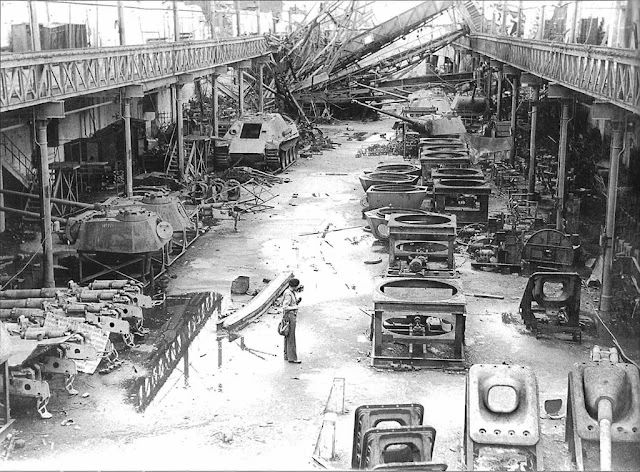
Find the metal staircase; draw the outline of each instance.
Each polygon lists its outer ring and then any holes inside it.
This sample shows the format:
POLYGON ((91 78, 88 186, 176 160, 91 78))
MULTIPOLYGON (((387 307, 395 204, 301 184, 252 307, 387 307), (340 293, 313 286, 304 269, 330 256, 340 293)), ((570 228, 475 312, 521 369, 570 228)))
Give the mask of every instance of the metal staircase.
MULTIPOLYGON (((189 136, 184 138, 184 160, 185 158, 184 171, 185 177, 196 180, 202 177, 206 172, 206 163, 210 145, 210 138, 198 136, 189 136)), ((178 155, 176 142, 174 141, 171 146, 171 152, 168 156, 167 164, 164 171, 166 175, 178 178, 179 176, 178 155)))
POLYGON ((31 159, 4 133, 0 133, 0 153, 2 153, 2 164, 4 169, 8 170, 15 179, 19 181, 22 186, 26 189, 30 188, 31 184, 35 179, 36 169, 32 166, 31 159))

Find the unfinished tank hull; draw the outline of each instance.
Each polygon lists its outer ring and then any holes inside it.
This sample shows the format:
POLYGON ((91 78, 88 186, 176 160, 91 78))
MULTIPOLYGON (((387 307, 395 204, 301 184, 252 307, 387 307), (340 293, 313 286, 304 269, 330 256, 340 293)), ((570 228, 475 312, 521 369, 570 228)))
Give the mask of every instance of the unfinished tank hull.
POLYGON ((232 124, 222 140, 216 140, 214 151, 215 164, 217 169, 232 167, 238 165, 246 165, 273 170, 283 170, 295 161, 298 155, 297 146, 299 135, 296 125, 289 117, 275 113, 263 113, 265 114, 245 115, 232 124))
POLYGON ((365 212, 365 216, 372 233, 377 240, 387 240, 389 235, 386 216, 397 213, 408 214, 428 214, 427 210, 421 210, 404 208, 388 207, 383 207, 377 209, 365 212))
POLYGON ((484 180, 485 178, 484 174, 481 169, 469 168, 447 168, 441 167, 439 168, 432 168, 431 171, 432 175, 432 179, 461 179, 459 178, 465 179, 469 178, 475 180, 479 179, 484 180))
POLYGON ((374 209, 389 206, 401 208, 419 209, 427 195, 425 187, 415 185, 403 184, 384 184, 382 185, 372 185, 367 191, 367 201, 369 209, 374 209))
POLYGON ((169 223, 162 221, 157 214, 139 207, 130 207, 126 209, 95 214, 81 221, 76 242, 77 251, 91 253, 132 254, 150 253, 161 250, 172 237, 173 229, 169 223))
POLYGON ((403 173, 411 175, 418 177, 421 175, 421 168, 413 164, 406 164, 381 164, 375 167, 374 172, 386 172, 403 173))
POLYGON ((389 172, 375 171, 373 172, 365 173, 359 177, 362 186, 365 191, 373 185, 390 184, 415 184, 418 178, 412 175, 394 172, 389 172))

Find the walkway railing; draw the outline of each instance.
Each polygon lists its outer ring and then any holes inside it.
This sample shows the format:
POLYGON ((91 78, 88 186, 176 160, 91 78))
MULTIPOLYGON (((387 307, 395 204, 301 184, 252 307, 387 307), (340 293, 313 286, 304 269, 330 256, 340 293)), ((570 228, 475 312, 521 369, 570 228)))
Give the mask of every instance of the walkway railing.
POLYGON ((459 39, 457 43, 474 51, 491 57, 546 79, 604 101, 609 102, 640 115, 640 57, 637 50, 613 48, 580 44, 569 44, 509 37, 496 37, 479 34, 475 34, 468 38, 459 39))
POLYGON ((224 65, 265 55, 269 52, 267 41, 261 36, 254 37, 147 45, 32 52, 2 55, 0 63, 0 112, 7 111, 51 101, 162 79, 185 73, 197 73, 216 66, 224 65))

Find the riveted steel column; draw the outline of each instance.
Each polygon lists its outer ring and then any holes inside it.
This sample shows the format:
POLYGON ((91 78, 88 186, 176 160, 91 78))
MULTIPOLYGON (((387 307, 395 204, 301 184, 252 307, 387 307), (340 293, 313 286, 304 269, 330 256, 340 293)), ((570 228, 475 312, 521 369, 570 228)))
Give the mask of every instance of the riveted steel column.
POLYGON ((217 80, 221 75, 226 74, 228 70, 227 66, 220 66, 215 68, 214 72, 211 74, 212 94, 212 115, 211 119, 213 130, 213 134, 215 137, 219 137, 219 90, 217 80))
POLYGON ((529 149, 529 162, 528 185, 528 189, 529 199, 533 199, 535 192, 535 175, 536 165, 535 161, 536 149, 536 139, 537 117, 539 94, 539 85, 537 84, 532 85, 533 94, 531 114, 530 146, 529 149))
POLYGON ((212 105, 211 122, 213 130, 213 134, 216 138, 220 135, 218 130, 219 126, 218 105, 219 99, 219 95, 217 83, 218 75, 214 73, 215 74, 211 74, 212 94, 212 105))
POLYGON ((260 63, 258 66, 258 109, 259 113, 264 113, 264 88, 263 84, 264 76, 264 64, 260 63))
POLYGON ((124 8, 121 1, 117 1, 118 24, 119 43, 121 47, 122 46, 126 45, 126 36, 124 22, 124 8))
POLYGON ((39 119, 36 121, 37 131, 37 143, 39 147, 40 155, 40 166, 41 218, 41 225, 43 245, 43 287, 49 288, 55 286, 53 265, 54 267, 53 256, 51 204, 51 196, 49 162, 47 136, 47 131, 48 119, 39 119))
POLYGON ((30 17, 31 46, 33 51, 41 51, 41 43, 39 27, 39 23, 37 18, 37 14, 35 10, 35 6, 33 0, 29 0, 28 5, 30 17))
MULTIPOLYGON (((3 174, 3 153, 0 153, 0 207, 4 207, 4 195, 1 191, 4 189, 3 174)), ((0 233, 2 233, 6 230, 6 226, 5 213, 4 211, 0 211, 0 233)))
POLYGON ((569 117, 569 108, 572 101, 564 99, 561 103, 561 111, 560 130, 558 156, 557 187, 557 195, 556 229, 559 231, 564 231, 564 223, 565 187, 566 156, 567 154, 567 136, 569 117))
POLYGON ((238 116, 241 117, 244 113, 244 81, 243 77, 244 73, 244 69, 249 69, 252 64, 251 60, 244 60, 234 65, 237 70, 238 94, 239 97, 238 102, 238 116))
POLYGON ((517 117, 518 99, 520 83, 520 78, 519 74, 513 74, 512 79, 511 86, 512 84, 511 120, 511 127, 510 125, 512 140, 512 146, 510 152, 510 161, 511 165, 515 165, 516 155, 516 135, 517 117))
POLYGON ((238 66, 237 70, 238 92, 238 116, 241 117, 244 113, 244 81, 243 76, 244 72, 242 68, 238 66))
POLYGON ((497 121, 500 121, 502 112, 502 94, 503 68, 503 64, 498 61, 492 60, 490 61, 491 67, 496 69, 497 86, 496 95, 496 117, 497 121))
POLYGON ((178 162, 179 176, 181 179, 184 175, 184 143, 183 120, 183 115, 182 111, 183 105, 181 90, 182 88, 182 84, 175 84, 175 95, 176 103, 175 101, 176 113, 176 136, 177 142, 178 162))
POLYGON ((502 110, 503 86, 502 88, 503 76, 502 68, 500 65, 497 72, 497 78, 498 82, 497 89, 497 107, 496 112, 498 122, 501 120, 502 110))
POLYGON ((126 197, 133 197, 133 176, 131 130, 131 98, 126 97, 124 100, 124 111, 123 115, 124 121, 125 147, 125 167, 126 189, 126 197))
POLYGON ((600 301, 600 311, 607 315, 611 309, 612 291, 612 266, 614 255, 615 219, 617 197, 618 177, 619 163, 622 146, 622 139, 623 131, 621 121, 611 121, 612 129, 609 173, 607 203, 606 225, 604 243, 604 256, 602 286, 602 291, 600 301))
POLYGON ((63 119, 65 117, 63 101, 57 101, 41 105, 35 109, 35 121, 37 130, 36 139, 36 143, 39 147, 40 153, 40 176, 41 210, 41 224, 43 248, 43 288, 55 287, 54 274, 52 230, 51 199, 51 193, 49 163, 47 135, 47 126, 51 118, 63 119))

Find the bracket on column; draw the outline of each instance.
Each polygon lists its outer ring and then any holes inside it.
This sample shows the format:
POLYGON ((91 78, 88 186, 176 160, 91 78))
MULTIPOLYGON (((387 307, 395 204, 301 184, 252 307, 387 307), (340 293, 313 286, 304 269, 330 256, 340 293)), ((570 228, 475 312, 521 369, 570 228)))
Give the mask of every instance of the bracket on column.
POLYGON ((245 60, 235 63, 234 65, 236 69, 246 69, 251 68, 252 65, 252 61, 250 60, 245 60))
POLYGON ((261 64, 267 64, 272 60, 267 56, 260 56, 260 57, 253 59, 254 64, 258 65, 261 64))
POLYGON ((535 86, 539 86, 547 82, 543 79, 533 74, 527 73, 523 73, 521 76, 521 84, 524 85, 535 86))
POLYGON ((229 68, 225 65, 226 66, 218 66, 213 69, 212 74, 217 75, 223 75, 227 73, 229 68))
POLYGON ((144 97, 144 93, 143 86, 141 85, 132 85, 124 88, 124 98, 142 98, 144 97))
POLYGON ((503 68, 503 74, 508 75, 519 75, 521 72, 521 70, 509 65, 504 65, 503 68))
POLYGON ((497 60, 491 59, 490 60, 490 67, 495 70, 498 71, 503 69, 503 63, 497 60))
POLYGON ((58 118, 56 119, 61 119, 65 118, 65 112, 64 101, 53 101, 38 106, 35 108, 36 120, 44 120, 58 118))
POLYGON ((622 121, 624 117, 624 110, 612 104, 605 102, 595 102, 591 107, 591 118, 601 120, 622 121))
POLYGON ((187 84, 192 83, 195 79, 195 75, 193 74, 181 74, 177 76, 177 80, 176 84, 180 86, 183 86, 187 84))

